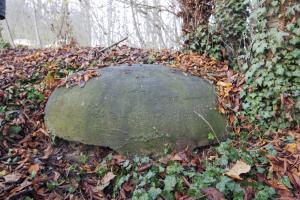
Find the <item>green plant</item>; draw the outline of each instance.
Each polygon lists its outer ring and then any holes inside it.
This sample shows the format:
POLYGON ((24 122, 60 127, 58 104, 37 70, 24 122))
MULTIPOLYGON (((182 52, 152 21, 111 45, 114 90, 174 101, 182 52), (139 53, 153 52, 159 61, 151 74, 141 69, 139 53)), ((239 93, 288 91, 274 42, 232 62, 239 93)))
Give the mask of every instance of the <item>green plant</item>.
POLYGON ((300 12, 300 4, 289 1, 274 1, 256 2, 257 7, 252 13, 250 18, 253 22, 255 32, 252 43, 250 64, 245 63, 244 69, 246 69, 246 83, 244 86, 244 92, 239 95, 243 99, 242 110, 242 114, 246 116, 259 127, 263 130, 274 130, 288 128, 300 123, 299 111, 300 111, 299 103, 300 87, 300 71, 299 67, 300 61, 300 52, 299 48, 300 42, 300 19, 296 17, 300 12))
POLYGON ((78 158, 78 162, 82 164, 86 164, 88 162, 89 158, 88 156, 84 154, 80 154, 78 158))
POLYGON ((59 185, 57 181, 52 181, 48 183, 47 182, 47 187, 50 191, 55 190, 58 186, 59 185))
POLYGON ((5 41, 2 35, 2 30, 3 30, 0 24, 0 49, 9 48, 12 46, 7 42, 5 41))
MULTIPOLYGON (((249 4, 248 0, 244 0, 240 1, 236 0, 217 0, 215 2, 214 11, 211 17, 210 23, 203 23, 199 25, 195 31, 191 32, 186 35, 186 48, 190 49, 214 58, 218 60, 222 60, 226 59, 229 60, 232 66, 239 66, 245 60, 246 56, 246 51, 248 47, 249 39, 249 30, 247 26, 247 17, 249 16, 248 9, 249 4)), ((205 6, 207 5, 199 4, 205 6)))

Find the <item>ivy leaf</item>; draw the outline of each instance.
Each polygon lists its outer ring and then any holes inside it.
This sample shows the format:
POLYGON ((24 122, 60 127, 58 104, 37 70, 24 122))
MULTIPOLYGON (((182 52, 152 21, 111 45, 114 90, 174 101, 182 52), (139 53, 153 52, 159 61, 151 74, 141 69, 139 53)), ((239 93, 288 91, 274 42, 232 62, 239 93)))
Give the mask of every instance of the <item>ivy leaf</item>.
POLYGON ((268 152, 268 154, 275 156, 276 156, 277 152, 274 148, 273 145, 269 144, 265 146, 265 148, 268 152))
POLYGON ((255 50, 256 53, 259 54, 264 52, 268 46, 266 42, 264 41, 262 41, 255 50))
POLYGON ((297 98, 296 107, 295 105, 296 108, 300 109, 300 97, 297 98))
POLYGON ((151 187, 148 192, 149 196, 153 199, 157 199, 158 195, 160 195, 162 191, 160 188, 151 187))
POLYGON ((283 176, 282 179, 282 183, 286 186, 291 189, 292 188, 293 188, 291 184, 288 176, 283 176))
POLYGON ((211 187, 207 187, 209 188, 205 188, 201 190, 208 199, 219 200, 225 200, 225 198, 223 194, 224 193, 221 193, 218 189, 211 187))
POLYGON ((143 189, 136 189, 133 193, 132 200, 149 200, 149 196, 145 190, 143 189))
POLYGON ((264 79, 263 77, 259 77, 256 81, 258 85, 260 85, 261 86, 264 79))
POLYGON ((281 75, 283 75, 285 70, 284 69, 282 65, 281 64, 277 64, 276 67, 276 74, 281 75))
POLYGON ((216 188, 220 190, 222 192, 224 192, 226 187, 226 184, 232 181, 231 180, 231 179, 226 176, 222 176, 219 183, 216 184, 216 188))
POLYGON ((9 134, 15 135, 20 133, 22 130, 23 129, 19 126, 12 126, 10 127, 8 133, 9 131, 9 134))
POLYGON ((276 5, 277 7, 278 1, 273 1, 272 0, 271 5, 275 7, 276 5))
POLYGON ((167 166, 166 172, 168 172, 166 173, 170 175, 174 174, 177 174, 183 171, 183 169, 181 165, 180 165, 176 162, 172 163, 171 165, 167 166))
POLYGON ((210 132, 208 134, 208 140, 214 140, 215 138, 214 134, 210 132))
POLYGON ((300 56, 300 50, 299 49, 295 49, 289 54, 291 55, 295 58, 299 58, 300 56))
POLYGON ((117 191, 117 189, 120 189, 124 182, 125 184, 126 180, 127 182, 130 176, 128 173, 126 176, 121 176, 123 177, 119 178, 114 188, 114 191, 117 191))
POLYGON ((166 176, 165 180, 164 181, 164 190, 169 192, 173 190, 176 184, 176 178, 173 174, 172 176, 166 176))

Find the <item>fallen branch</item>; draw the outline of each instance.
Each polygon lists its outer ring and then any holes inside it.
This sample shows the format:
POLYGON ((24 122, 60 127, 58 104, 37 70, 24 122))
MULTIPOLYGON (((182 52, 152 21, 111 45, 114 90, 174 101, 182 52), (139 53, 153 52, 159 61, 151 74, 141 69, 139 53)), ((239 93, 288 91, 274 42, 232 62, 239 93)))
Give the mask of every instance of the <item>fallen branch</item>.
POLYGON ((128 39, 128 36, 126 36, 126 37, 122 39, 117 42, 116 42, 109 46, 100 50, 99 52, 103 52, 115 46, 124 41, 128 39))

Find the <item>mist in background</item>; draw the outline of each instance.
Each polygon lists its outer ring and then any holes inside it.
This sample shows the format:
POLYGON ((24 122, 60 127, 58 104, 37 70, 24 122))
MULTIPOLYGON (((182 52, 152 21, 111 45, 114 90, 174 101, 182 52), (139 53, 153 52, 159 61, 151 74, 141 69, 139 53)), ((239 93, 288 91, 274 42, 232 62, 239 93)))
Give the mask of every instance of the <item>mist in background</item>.
POLYGON ((99 46, 103 47, 108 46, 128 36, 128 38, 124 43, 130 46, 135 47, 161 49, 165 48, 172 49, 176 49, 180 46, 181 36, 181 19, 176 16, 179 9, 178 4, 176 0, 7 0, 6 21, 2 21, 3 35, 4 39, 16 45, 25 45, 38 48, 53 47, 69 43, 73 38, 80 46, 99 46))

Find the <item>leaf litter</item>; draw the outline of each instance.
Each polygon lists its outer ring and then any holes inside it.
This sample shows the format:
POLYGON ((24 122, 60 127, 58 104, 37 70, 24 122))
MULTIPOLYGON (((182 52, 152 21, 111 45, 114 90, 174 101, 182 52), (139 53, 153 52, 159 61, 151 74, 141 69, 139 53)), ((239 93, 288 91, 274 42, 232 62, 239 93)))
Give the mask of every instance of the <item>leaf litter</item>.
POLYGON ((2 50, 0 57, 0 189, 0 199, 21 199, 27 197, 38 199, 126 199, 140 195, 148 195, 152 198, 168 199, 169 192, 176 195, 172 198, 181 199, 224 199, 228 190, 237 195, 242 191, 246 200, 259 195, 273 194, 270 189, 258 187, 254 188, 247 185, 242 185, 240 190, 231 188, 239 188, 235 184, 245 182, 252 184, 264 183, 275 190, 280 199, 300 199, 300 130, 299 126, 294 129, 267 133, 266 137, 259 139, 252 137, 247 138, 247 145, 243 144, 243 132, 250 133, 257 131, 254 125, 249 123, 243 115, 238 115, 241 100, 239 93, 243 91, 244 78, 242 74, 237 73, 228 68, 228 62, 219 62, 191 52, 178 52, 146 50, 121 46, 103 52, 98 48, 81 48, 74 46, 66 46, 56 49, 30 49, 22 48, 2 50), (109 149, 64 141, 49 134, 45 127, 43 119, 45 104, 52 91, 57 87, 83 87, 88 80, 93 77, 101 77, 97 69, 111 65, 132 64, 163 64, 203 78, 216 85, 217 99, 217 107, 220 112, 227 114, 229 127, 235 133, 234 140, 225 148, 221 151, 216 151, 213 147, 203 149, 194 154, 189 150, 178 152, 172 151, 159 160, 155 158, 127 158, 119 155, 109 149), (246 148, 247 155, 242 159, 233 157, 234 150, 241 147, 246 148), (214 175, 209 179, 213 167, 204 163, 208 161, 218 166, 218 182, 214 175), (164 183, 168 184, 168 191, 164 191, 164 183), (168 180, 176 180, 176 184, 168 182, 168 180), (261 157, 251 152, 260 152, 261 157), (248 160, 250 154, 254 161, 248 160), (150 189, 145 194, 145 189, 150 189), (252 175, 255 169, 256 175, 252 175))

